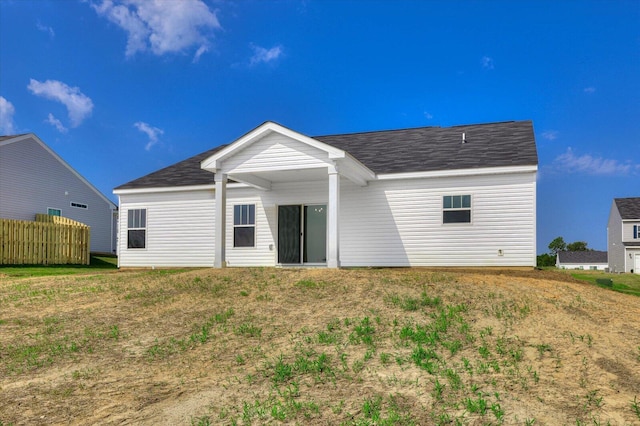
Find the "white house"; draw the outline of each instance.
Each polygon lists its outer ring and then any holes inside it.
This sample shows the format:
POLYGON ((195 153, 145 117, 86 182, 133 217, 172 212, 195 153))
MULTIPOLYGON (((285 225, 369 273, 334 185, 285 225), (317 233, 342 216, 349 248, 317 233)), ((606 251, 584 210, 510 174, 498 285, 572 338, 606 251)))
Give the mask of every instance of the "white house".
POLYGON ((640 197, 633 198, 617 198, 613 200, 609 218, 607 231, 608 237, 608 258, 610 271, 618 273, 625 272, 640 274, 640 197))
POLYGON ((564 251, 558 252, 557 256, 556 267, 562 269, 596 270, 606 270, 608 266, 607 253, 606 251, 588 250, 586 251, 564 251))
POLYGON ((532 122, 522 121, 448 127, 431 127, 311 137, 268 121, 228 145, 221 146, 115 188, 121 211, 118 252, 120 267, 187 266, 273 266, 311 265, 331 267, 380 266, 496 266, 533 267, 536 263, 536 188, 537 156, 532 122))
POLYGON ((13 136, 0 136, 0 218, 33 221, 37 213, 47 214, 67 217, 90 226, 90 248, 91 252, 114 253, 116 248, 117 206, 83 177, 33 133, 13 136))

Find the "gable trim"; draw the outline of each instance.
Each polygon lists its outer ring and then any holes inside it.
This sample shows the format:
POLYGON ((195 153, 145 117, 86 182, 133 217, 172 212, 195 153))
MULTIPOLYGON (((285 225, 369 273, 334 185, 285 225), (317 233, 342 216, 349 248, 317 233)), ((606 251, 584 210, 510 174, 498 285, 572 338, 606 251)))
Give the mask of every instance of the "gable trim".
POLYGON ((347 156, 346 152, 294 131, 271 121, 267 121, 214 154, 201 162, 201 168, 214 172, 219 170, 223 161, 233 155, 238 151, 247 147, 271 133, 278 133, 327 153, 329 159, 341 159, 347 156))

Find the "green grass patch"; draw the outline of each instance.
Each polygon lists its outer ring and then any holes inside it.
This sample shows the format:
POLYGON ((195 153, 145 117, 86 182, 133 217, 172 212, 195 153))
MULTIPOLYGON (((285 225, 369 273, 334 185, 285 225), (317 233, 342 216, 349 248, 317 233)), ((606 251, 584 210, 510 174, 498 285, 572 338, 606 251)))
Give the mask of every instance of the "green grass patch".
POLYGON ((0 275, 5 275, 9 277, 28 277, 51 276, 69 275, 84 274, 94 272, 105 272, 117 270, 117 257, 111 256, 96 256, 92 255, 90 261, 90 265, 20 265, 0 266, 0 275))
POLYGON ((571 276, 579 280, 585 281, 597 286, 615 291, 640 297, 640 274, 613 274, 601 272, 593 272, 582 271, 578 272, 570 272, 571 276))

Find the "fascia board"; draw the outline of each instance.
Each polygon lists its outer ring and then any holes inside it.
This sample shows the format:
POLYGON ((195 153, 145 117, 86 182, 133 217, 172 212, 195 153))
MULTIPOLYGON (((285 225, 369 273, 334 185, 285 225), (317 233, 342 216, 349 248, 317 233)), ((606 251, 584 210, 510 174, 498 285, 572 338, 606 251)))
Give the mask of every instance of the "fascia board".
POLYGON ((393 173, 381 173, 377 175, 377 180, 411 179, 420 178, 452 177, 459 176, 474 176, 500 174, 531 173, 537 172, 538 167, 534 165, 530 166, 519 166, 493 167, 474 169, 463 169, 445 170, 421 172, 393 173))
MULTIPOLYGON (((175 192, 183 192, 203 190, 215 190, 215 184, 209 184, 205 185, 200 185, 180 186, 168 187, 146 188, 137 188, 114 190, 113 193, 118 196, 123 195, 152 193, 175 192)), ((228 183, 226 187, 230 189, 235 188, 248 188, 248 185, 241 183, 228 183)))

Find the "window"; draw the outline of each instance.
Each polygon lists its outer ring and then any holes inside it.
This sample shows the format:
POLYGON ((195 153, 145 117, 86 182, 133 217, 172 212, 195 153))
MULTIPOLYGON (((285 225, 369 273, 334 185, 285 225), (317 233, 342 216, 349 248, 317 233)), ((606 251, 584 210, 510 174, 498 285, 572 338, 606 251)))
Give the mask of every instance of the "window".
POLYGON ((255 205, 251 204, 247 205, 234 205, 234 247, 255 247, 255 205))
POLYGON ((47 214, 51 216, 61 216, 61 210, 59 209, 52 208, 48 208, 47 210, 47 214))
POLYGON ((471 195, 450 195, 443 197, 443 223, 471 223, 471 195))
POLYGON ((70 206, 72 207, 84 209, 88 209, 88 205, 86 204, 75 202, 70 202, 70 206))
POLYGON ((128 211, 128 231, 127 248, 132 249, 146 248, 146 209, 133 209, 128 211))
POLYGON ((634 225, 633 228, 633 238, 636 239, 640 239, 640 226, 638 225, 634 225))

